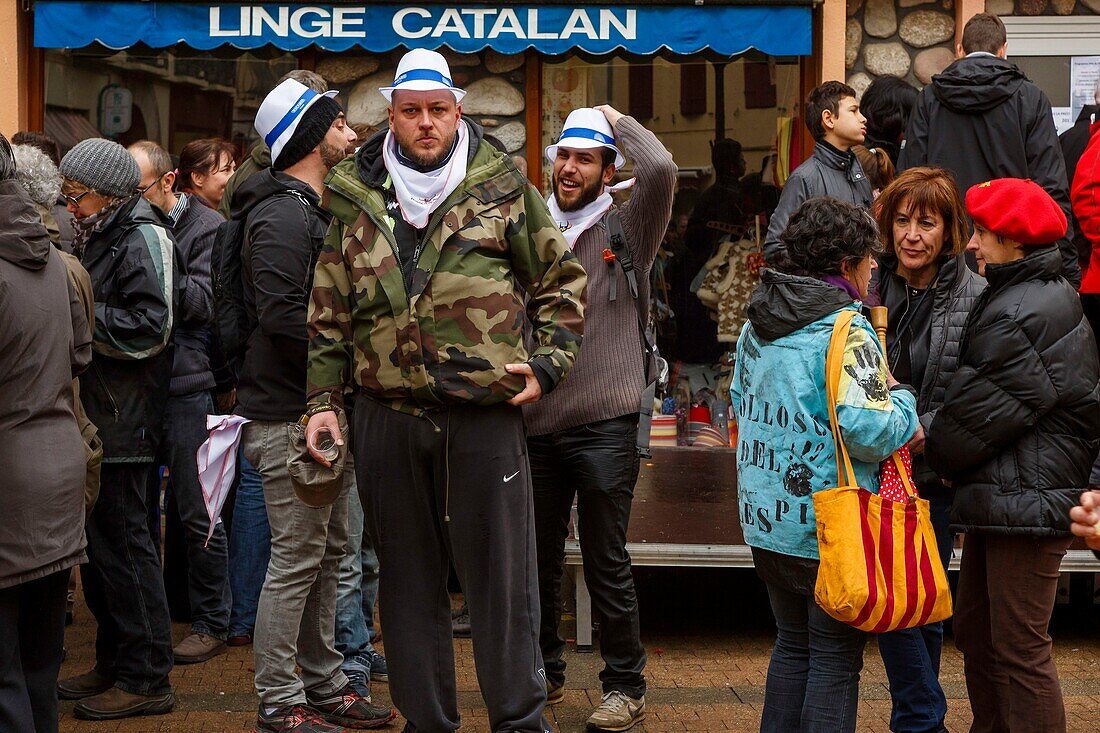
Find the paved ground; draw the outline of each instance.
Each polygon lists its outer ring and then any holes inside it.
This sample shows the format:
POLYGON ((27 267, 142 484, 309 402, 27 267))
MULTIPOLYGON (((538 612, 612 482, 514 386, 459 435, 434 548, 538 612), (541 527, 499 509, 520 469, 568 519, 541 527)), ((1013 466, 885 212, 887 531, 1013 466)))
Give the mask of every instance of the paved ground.
MULTIPOLYGON (((683 731, 757 731, 772 635, 766 601, 754 573, 742 571, 643 570, 638 572, 643 615, 643 634, 648 653, 648 719, 634 729, 640 732, 683 731)), ((238 648, 206 664, 176 668, 171 677, 180 701, 175 712, 167 716, 112 723, 90 723, 73 719, 70 703, 63 703, 61 731, 103 733, 161 731, 201 732, 250 731, 255 713, 251 648, 238 648)), ((1056 658, 1063 682, 1071 731, 1094 731, 1100 714, 1100 638, 1093 632, 1096 614, 1089 606, 1060 607, 1055 616, 1056 658)), ((570 652, 566 700, 552 709, 549 717, 561 733, 583 732, 586 717, 599 699, 599 655, 570 652)), ((884 672, 873 644, 867 650, 861 693, 859 732, 887 732, 890 707, 884 672)), ((470 640, 455 640, 463 731, 489 733, 487 718, 479 696, 470 640)), ((951 704, 947 727, 956 732, 968 729, 970 717, 959 654, 948 643, 941 677, 951 704)), ((94 623, 82 605, 67 638, 69 657, 62 671, 63 676, 83 672, 91 666, 94 623)), ((375 684, 373 691, 376 701, 389 701, 387 687, 375 684)), ((186 626, 175 626, 177 640, 186 632, 186 626)), ((385 730, 401 731, 402 720, 385 730)))

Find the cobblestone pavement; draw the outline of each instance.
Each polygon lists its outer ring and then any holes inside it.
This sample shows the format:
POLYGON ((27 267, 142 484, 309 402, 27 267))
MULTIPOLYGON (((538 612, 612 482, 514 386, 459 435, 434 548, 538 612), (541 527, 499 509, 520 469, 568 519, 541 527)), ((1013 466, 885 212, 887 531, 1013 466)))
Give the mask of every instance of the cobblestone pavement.
MULTIPOLYGON (((685 731, 696 733, 758 730, 765 677, 772 639, 766 604, 752 574, 734 570, 680 577, 665 569, 638 582, 643 612, 643 635, 648 654, 648 717, 636 732, 685 731), (708 593, 713 581, 729 586, 723 594, 708 593), (750 587, 742 593, 736 586, 742 583, 750 587)), ((96 724, 72 718, 72 703, 62 702, 61 733, 97 733, 169 731, 212 733, 252 731, 256 702, 251 683, 254 671, 251 647, 236 648, 206 664, 176 667, 171 676, 179 701, 175 712, 166 716, 96 724)), ((1096 615, 1090 608, 1062 608, 1057 611, 1053 631, 1056 641, 1055 655, 1065 693, 1070 731, 1095 731, 1100 713, 1100 638, 1093 632, 1096 615)), ((559 733, 583 732, 585 720, 600 699, 598 654, 577 654, 570 648, 567 659, 569 667, 565 701, 547 712, 559 733)), ((862 733, 887 733, 890 707, 882 663, 872 642, 868 647, 862 680, 858 730, 862 733)), ((470 640, 454 641, 463 731, 489 733, 488 719, 479 695, 470 640)), ((949 641, 945 649, 941 676, 949 701, 948 729, 955 732, 968 730, 970 718, 960 656, 949 641)), ((92 666, 94 623, 84 605, 78 605, 76 622, 67 635, 68 657, 61 676, 82 673, 92 666)), ((376 702, 389 702, 387 686, 375 683, 371 689, 376 702)), ((177 640, 186 633, 187 626, 176 624, 173 632, 177 640)), ((401 718, 386 730, 401 732, 401 718)))

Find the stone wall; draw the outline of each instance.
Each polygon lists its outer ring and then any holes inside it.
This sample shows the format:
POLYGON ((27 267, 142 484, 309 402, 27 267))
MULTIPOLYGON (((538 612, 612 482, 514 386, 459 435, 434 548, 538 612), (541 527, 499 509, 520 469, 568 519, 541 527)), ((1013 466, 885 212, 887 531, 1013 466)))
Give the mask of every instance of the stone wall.
POLYGON ((893 75, 901 77, 918 87, 928 83, 932 75, 941 71, 954 60, 954 37, 955 31, 954 0, 847 0, 847 19, 845 58, 848 82, 860 95, 878 75, 893 75))
MULTIPOLYGON (((477 54, 458 54, 445 49, 440 49, 448 62, 455 85, 468 91, 462 103, 464 114, 480 123, 487 133, 497 138, 509 151, 522 153, 526 142, 525 107, 525 59, 523 55, 505 56, 490 50, 477 54)), ((329 83, 332 88, 341 90, 346 101, 348 121, 352 124, 366 124, 379 129, 387 124, 387 102, 377 89, 392 83, 396 67, 404 51, 396 50, 388 54, 356 55, 347 53, 322 55, 316 69, 329 83)))
POLYGON ((986 0, 985 5, 986 12, 1002 15, 1025 15, 1029 16, 1050 15, 1085 15, 1100 14, 1100 0, 986 0))

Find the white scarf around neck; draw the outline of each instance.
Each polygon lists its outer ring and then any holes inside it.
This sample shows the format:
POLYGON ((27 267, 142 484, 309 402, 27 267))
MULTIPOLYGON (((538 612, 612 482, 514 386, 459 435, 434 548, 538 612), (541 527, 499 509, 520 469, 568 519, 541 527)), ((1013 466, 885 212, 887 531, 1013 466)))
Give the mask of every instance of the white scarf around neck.
POLYGON ((391 130, 387 135, 383 145, 383 156, 386 168, 394 185, 394 191, 402 215, 406 222, 417 229, 423 229, 434 211, 465 180, 469 155, 469 136, 467 124, 459 124, 457 132, 458 138, 456 146, 447 163, 434 171, 420 172, 403 164, 398 158, 395 139, 391 130))
POLYGON ((574 248, 579 237, 596 223, 600 221, 613 204, 611 193, 629 188, 634 185, 636 179, 631 178, 618 184, 606 187, 602 193, 591 202, 579 209, 567 212, 562 211, 553 193, 547 198, 547 205, 551 215, 558 226, 570 249, 574 248))

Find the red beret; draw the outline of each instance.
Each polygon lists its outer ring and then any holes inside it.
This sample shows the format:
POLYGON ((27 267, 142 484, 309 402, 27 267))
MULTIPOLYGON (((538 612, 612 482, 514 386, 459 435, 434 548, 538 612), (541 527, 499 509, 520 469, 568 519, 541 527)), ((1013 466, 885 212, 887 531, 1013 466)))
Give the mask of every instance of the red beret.
POLYGON ((1057 241, 1065 235, 1067 230, 1067 220, 1065 214, 1047 192, 1033 181, 1013 178, 1002 178, 975 185, 967 191, 965 205, 974 223, 1004 238, 1026 245, 1046 245, 1057 241))

